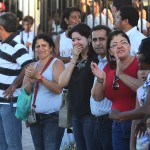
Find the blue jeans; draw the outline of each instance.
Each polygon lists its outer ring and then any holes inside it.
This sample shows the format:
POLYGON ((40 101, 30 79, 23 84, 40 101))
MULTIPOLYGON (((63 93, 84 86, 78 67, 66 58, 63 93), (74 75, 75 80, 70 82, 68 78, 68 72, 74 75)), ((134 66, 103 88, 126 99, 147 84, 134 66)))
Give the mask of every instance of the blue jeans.
POLYGON ((131 127, 132 121, 120 122, 114 120, 113 122, 112 129, 112 136, 113 150, 130 150, 130 141, 131 127))
POLYGON ((42 120, 35 124, 31 126, 30 125, 30 129, 34 145, 35 149, 36 150, 59 150, 61 142, 64 132, 64 128, 59 128, 58 125, 58 113, 53 113, 47 118, 42 120))
POLYGON ((92 119, 91 115, 85 115, 81 117, 76 117, 78 116, 73 115, 72 119, 73 131, 75 139, 77 150, 94 150, 94 146, 93 142, 94 122, 93 117, 92 119))
POLYGON ((95 150, 112 150, 112 120, 111 120, 107 118, 107 119, 100 121, 96 121, 95 119, 94 128, 94 146, 95 150))
POLYGON ((21 120, 19 120, 15 117, 15 113, 16 109, 15 106, 14 108, 12 102, 10 105, 6 105, 0 104, 0 150, 22 150, 22 127, 21 120))

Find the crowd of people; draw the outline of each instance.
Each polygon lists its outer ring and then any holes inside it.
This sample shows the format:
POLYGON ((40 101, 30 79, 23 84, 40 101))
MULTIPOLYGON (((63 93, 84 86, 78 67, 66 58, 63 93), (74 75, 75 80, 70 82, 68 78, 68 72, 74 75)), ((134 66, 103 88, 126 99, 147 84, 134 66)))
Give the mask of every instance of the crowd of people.
POLYGON ((138 26, 140 17, 146 20, 144 9, 142 13, 137 9, 138 4, 134 7, 131 0, 113 0, 113 4, 109 10, 108 21, 106 11, 106 4, 101 4, 96 0, 89 2, 90 13, 82 18, 82 12, 79 8, 73 7, 65 8, 61 18, 58 10, 54 15, 56 19, 50 21, 49 34, 39 33, 34 38, 34 33, 32 27, 34 20, 32 16, 25 16, 23 19, 23 30, 19 31, 17 27, 18 25, 18 19, 16 15, 10 12, 3 12, 0 16, 0 37, 1 41, 0 46, 0 138, 0 150, 22 150, 22 128, 21 121, 15 117, 17 105, 17 99, 23 87, 27 94, 32 93, 31 107, 34 107, 37 122, 31 125, 26 123, 30 130, 35 150, 63 150, 70 147, 68 141, 68 147, 62 146, 70 133, 66 132, 71 130, 71 135, 73 139, 74 149, 79 150, 150 150, 150 73, 150 38, 139 31, 138 26), (61 105, 62 93, 63 89, 68 89, 72 118, 72 127, 69 129, 65 129, 58 126, 59 110, 61 105), (56 35, 55 29, 57 32, 59 26, 59 33, 56 35))

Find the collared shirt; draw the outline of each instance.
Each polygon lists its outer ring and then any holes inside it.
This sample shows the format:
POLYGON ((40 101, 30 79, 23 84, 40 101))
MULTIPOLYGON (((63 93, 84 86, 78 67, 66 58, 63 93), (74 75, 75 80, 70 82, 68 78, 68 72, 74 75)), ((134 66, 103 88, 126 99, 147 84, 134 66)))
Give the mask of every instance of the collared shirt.
POLYGON ((141 43, 142 39, 146 38, 142 33, 137 30, 137 27, 134 27, 127 32, 126 33, 128 36, 130 40, 131 45, 130 52, 131 55, 134 56, 137 54, 139 46, 141 43))
MULTIPOLYGON (((0 56, 1 54, 0 61, 0 104, 10 104, 11 101, 9 101, 5 98, 4 97, 3 93, 7 88, 11 86, 15 79, 17 78, 21 71, 24 66, 32 62, 33 61, 31 57, 28 53, 25 46, 22 44, 21 43, 20 34, 19 36, 17 31, 16 33, 11 34, 6 40, 0 43, 0 56)), ((21 91, 21 85, 19 85, 14 92, 12 101, 15 103, 21 91)))
MULTIPOLYGON (((107 114, 110 112, 112 104, 111 101, 106 98, 105 97, 102 101, 98 102, 100 101, 95 101, 91 95, 90 101, 91 113, 96 116, 99 116, 107 114)), ((98 66, 102 71, 103 69, 107 63, 106 57, 102 58, 99 56, 98 57, 99 61, 98 66)), ((96 82, 96 79, 95 80, 96 82)))

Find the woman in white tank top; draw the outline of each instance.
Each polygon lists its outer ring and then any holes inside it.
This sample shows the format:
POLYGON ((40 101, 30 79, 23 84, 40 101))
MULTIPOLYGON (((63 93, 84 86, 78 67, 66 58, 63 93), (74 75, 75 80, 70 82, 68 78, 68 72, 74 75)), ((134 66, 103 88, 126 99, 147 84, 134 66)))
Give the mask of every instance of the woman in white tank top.
POLYGON ((66 65, 70 60, 71 54, 72 56, 72 51, 73 47, 72 45, 72 41, 69 37, 68 39, 68 33, 71 28, 77 24, 81 22, 81 12, 78 8, 70 7, 68 9, 67 7, 64 11, 61 22, 61 28, 65 31, 62 34, 58 35, 55 41, 55 51, 56 57, 60 59, 64 62, 65 66, 66 66, 66 65))
POLYGON ((60 148, 61 140, 62 137, 64 132, 64 129, 58 127, 58 113, 61 103, 61 95, 62 89, 58 84, 59 77, 61 73, 64 69, 64 65, 61 61, 56 58, 53 58, 51 53, 54 46, 53 40, 48 36, 43 34, 36 36, 33 41, 33 46, 32 46, 39 59, 39 61, 33 64, 32 64, 25 69, 25 76, 23 86, 27 94, 31 92, 33 93, 32 98, 31 107, 34 107, 36 114, 37 123, 30 125, 30 129, 35 149, 36 150, 57 150, 60 148), (35 97, 36 85, 39 84, 37 92, 36 99, 35 97))

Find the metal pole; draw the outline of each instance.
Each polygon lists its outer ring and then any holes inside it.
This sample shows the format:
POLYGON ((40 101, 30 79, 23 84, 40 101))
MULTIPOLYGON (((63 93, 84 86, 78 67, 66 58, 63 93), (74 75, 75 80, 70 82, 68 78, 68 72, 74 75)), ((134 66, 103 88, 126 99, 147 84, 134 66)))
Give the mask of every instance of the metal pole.
POLYGON ((95 15, 94 12, 94 0, 92 0, 92 10, 93 22, 93 28, 94 26, 95 15))
POLYGON ((61 16, 62 18, 63 6, 63 0, 61 0, 61 7, 60 5, 61 9, 61 16))
MULTIPOLYGON (((12 1, 13 0, 9 1, 9 12, 11 12, 11 7, 12 1)), ((3 2, 4 4, 4 1, 3 2)))
POLYGON ((101 0, 99 0, 98 4, 99 6, 100 11, 99 12, 99 18, 100 16, 99 21, 100 26, 102 23, 101 15, 102 9, 101 4, 101 0))
POLYGON ((87 23, 87 9, 88 5, 87 4, 87 0, 85 0, 86 7, 86 11, 85 20, 86 18, 85 22, 87 23))
POLYGON ((30 7, 29 0, 28 1, 28 16, 30 13, 30 7))
POLYGON ((141 31, 143 34, 143 10, 142 12, 143 8, 143 0, 141 0, 141 4, 140 7, 141 11, 141 15, 140 20, 141 18, 141 31))
MULTIPOLYGON (((150 0, 148 0, 148 22, 150 22, 150 0)), ((150 34, 150 27, 148 27, 148 37, 150 34)))
POLYGON ((48 30, 47 29, 47 0, 45 0, 44 7, 44 30, 46 34, 48 30))
POLYGON ((108 27, 108 0, 106 0, 106 24, 108 27))
MULTIPOLYGON (((36 18, 36 13, 37 7, 37 3, 38 2, 34 1, 34 18, 36 18)), ((34 23, 34 35, 35 37, 36 29, 36 20, 34 23)), ((35 56, 34 55, 34 57, 35 57, 35 56)))
POLYGON ((41 0, 40 11, 40 25, 43 32, 44 32, 44 24, 43 26, 44 20, 44 12, 43 14, 44 8, 43 10, 44 6, 43 8, 43 1, 45 0, 41 0))

